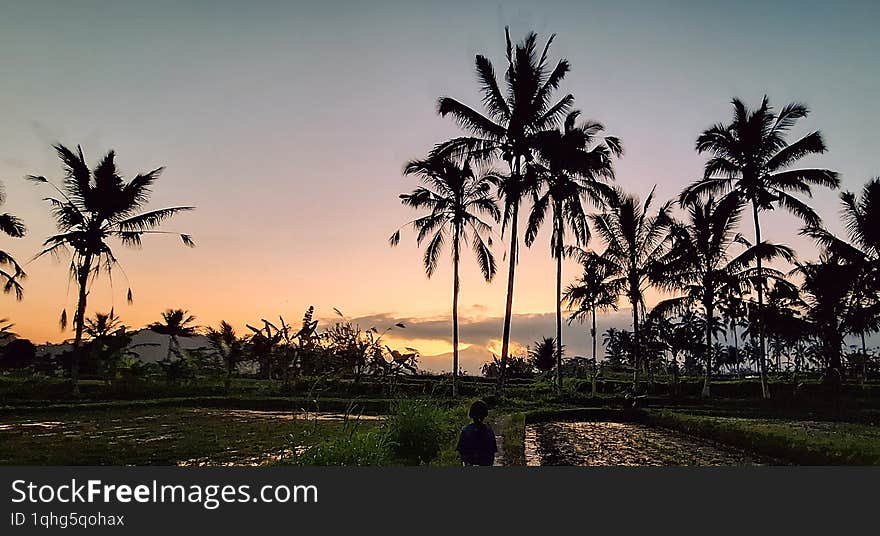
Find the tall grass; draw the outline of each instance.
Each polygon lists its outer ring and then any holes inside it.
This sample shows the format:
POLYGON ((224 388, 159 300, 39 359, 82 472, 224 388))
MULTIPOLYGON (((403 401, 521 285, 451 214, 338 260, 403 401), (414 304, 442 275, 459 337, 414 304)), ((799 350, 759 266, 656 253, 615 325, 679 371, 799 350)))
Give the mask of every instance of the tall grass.
POLYGON ((383 465, 458 465, 458 457, 455 448, 458 433, 462 425, 467 422, 465 406, 448 408, 428 399, 400 399, 393 404, 391 413, 380 426, 366 429, 347 414, 342 435, 320 438, 298 436, 291 438, 291 454, 280 463, 296 465, 347 466, 383 465))

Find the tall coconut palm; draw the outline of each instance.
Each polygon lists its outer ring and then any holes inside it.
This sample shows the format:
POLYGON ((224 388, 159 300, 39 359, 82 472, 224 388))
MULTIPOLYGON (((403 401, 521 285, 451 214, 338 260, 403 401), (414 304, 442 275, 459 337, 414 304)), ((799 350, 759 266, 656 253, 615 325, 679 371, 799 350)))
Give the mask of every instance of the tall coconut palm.
POLYGON ((499 155, 507 164, 510 172, 497 186, 504 203, 503 232, 509 229, 508 272, 507 289, 502 340, 500 385, 503 386, 508 356, 513 300, 515 269, 518 258, 518 216, 521 203, 535 186, 525 171, 526 164, 532 160, 537 145, 536 134, 556 127, 571 107, 574 97, 569 94, 554 102, 553 95, 570 69, 568 61, 562 58, 553 67, 548 61, 548 53, 555 36, 551 35, 539 55, 538 36, 531 32, 514 48, 507 28, 505 28, 507 65, 504 90, 499 85, 491 60, 479 54, 475 60, 476 70, 483 97, 484 114, 450 97, 439 98, 438 113, 442 116, 451 115, 468 134, 438 145, 435 149, 436 154, 469 155, 474 158, 488 159, 499 155))
POLYGON ((587 245, 590 235, 589 228, 583 202, 587 199, 594 207, 601 207, 614 193, 613 187, 607 183, 614 178, 611 156, 622 155, 622 146, 619 139, 610 136, 597 140, 604 128, 600 123, 590 121, 577 125, 580 111, 575 110, 568 114, 561 130, 549 130, 538 134, 538 159, 529 164, 540 179, 541 190, 533 193, 534 199, 525 235, 525 244, 530 247, 534 242, 548 211, 552 211, 551 256, 556 259, 556 298, 557 390, 561 392, 562 384, 562 260, 564 255, 566 231, 570 231, 577 246, 587 245))
POLYGON ((597 311, 616 310, 620 290, 614 286, 614 279, 613 266, 607 262, 601 255, 591 252, 581 250, 577 255, 582 267, 582 275, 567 287, 563 297, 568 306, 574 310, 569 320, 569 324, 575 320, 583 321, 590 314, 591 326, 590 332, 592 343, 592 360, 596 364, 597 354, 597 339, 596 316, 597 311))
MULTIPOLYGON (((457 387, 459 371, 459 356, 458 303, 460 286, 459 271, 461 245, 470 243, 485 281, 491 281, 496 271, 495 259, 490 249, 492 227, 481 217, 488 217, 493 222, 497 222, 501 214, 492 196, 492 183, 488 178, 476 176, 468 161, 459 164, 447 157, 435 156, 410 162, 405 166, 404 174, 417 176, 424 185, 407 194, 400 195, 403 204, 415 209, 427 209, 430 213, 409 223, 417 233, 417 241, 419 245, 430 236, 423 259, 426 275, 430 278, 438 267, 441 252, 447 240, 451 240, 453 267, 453 302, 452 307, 453 341, 453 396, 457 396, 457 387)), ((395 246, 400 242, 399 228, 390 238, 390 245, 395 246)))
POLYGON ((159 334, 168 336, 169 340, 166 357, 166 360, 170 361, 173 354, 180 357, 180 338, 191 338, 198 334, 198 327, 194 325, 195 320, 195 316, 189 314, 186 310, 180 309, 167 309, 162 315, 162 321, 152 323, 147 327, 152 331, 159 334))
MULTIPOLYGON (((850 332, 860 335, 864 365, 867 357, 866 335, 880 329, 880 297, 878 293, 880 278, 880 177, 869 180, 858 195, 849 191, 841 193, 842 219, 847 231, 848 240, 840 239, 821 226, 807 226, 801 232, 812 237, 825 249, 857 269, 858 277, 853 289, 852 302, 847 318, 850 332)), ((862 374, 867 370, 863 364, 862 374)))
MULTIPOLYGON (((717 124, 704 131, 696 141, 697 153, 709 153, 713 156, 705 164, 704 177, 691 185, 681 195, 682 202, 703 195, 731 195, 742 202, 751 204, 756 244, 762 243, 759 213, 780 207, 792 213, 811 226, 819 225, 820 217, 794 194, 811 195, 812 186, 839 187, 838 173, 825 169, 812 168, 788 169, 805 156, 824 153, 826 147, 820 132, 815 131, 789 144, 786 139, 788 133, 798 120, 808 115, 808 107, 799 103, 787 104, 776 114, 765 96, 759 108, 751 111, 739 98, 733 99, 733 120, 728 124, 717 124)), ((763 396, 768 399, 770 395, 766 379, 765 345, 763 324, 759 324, 759 361, 763 396)), ((757 287, 758 309, 763 308, 763 289, 761 283, 757 287)), ((757 259, 757 277, 763 279, 763 262, 757 259)))
POLYGON ((612 265, 615 276, 611 281, 627 298, 632 308, 633 330, 633 390, 638 390, 638 372, 640 361, 639 311, 644 308, 644 293, 649 285, 649 278, 654 260, 667 253, 670 243, 670 202, 665 203, 655 212, 650 212, 654 196, 653 189, 643 204, 633 195, 616 190, 603 212, 591 216, 594 230, 607 245, 602 257, 612 265))
MULTIPOLYGON (((114 267, 118 267, 118 260, 110 244, 110 238, 117 238, 125 245, 139 247, 144 234, 173 234, 179 236, 185 245, 193 247, 194 243, 189 235, 157 230, 162 223, 179 212, 195 208, 182 206, 139 212, 149 200, 151 188, 165 168, 159 168, 138 175, 128 182, 124 181, 116 168, 114 151, 110 151, 91 172, 79 145, 76 152, 58 143, 54 148, 62 162, 66 174, 58 186, 42 176, 27 176, 28 180, 52 186, 59 196, 47 198, 59 233, 46 239, 37 257, 69 250, 73 253, 68 270, 78 289, 78 296, 74 322, 75 333, 71 373, 74 389, 78 391, 78 353, 81 346, 90 281, 96 279, 102 269, 110 276, 114 267)), ((65 309, 61 316, 62 329, 66 329, 67 315, 65 309)), ((129 287, 126 299, 131 303, 132 293, 129 287)))
POLYGON ((666 254, 656 259, 651 275, 652 280, 660 289, 682 292, 681 296, 664 300, 655 307, 655 312, 680 312, 700 306, 704 315, 705 353, 705 372, 702 396, 709 397, 715 344, 713 333, 719 328, 715 312, 722 308, 728 295, 744 291, 750 277, 755 276, 752 266, 758 259, 769 260, 780 256, 791 262, 795 254, 788 248, 764 242, 750 247, 735 257, 730 250, 740 240, 736 232, 744 206, 735 197, 727 196, 718 201, 710 196, 705 202, 699 199, 691 199, 683 206, 687 215, 687 221, 674 223, 671 230, 672 246, 666 254))
MULTIPOLYGON (((3 289, 4 293, 14 292, 17 299, 21 300, 23 296, 23 290, 19 280, 27 276, 22 268, 11 255, 0 249, 0 281, 3 285, 3 289)), ((0 233, 1 233, 13 238, 22 238, 26 232, 26 228, 22 221, 14 215, 7 213, 0 213, 0 233)), ((5 201, 5 193, 1 183, 0 186, 0 207, 5 201)))

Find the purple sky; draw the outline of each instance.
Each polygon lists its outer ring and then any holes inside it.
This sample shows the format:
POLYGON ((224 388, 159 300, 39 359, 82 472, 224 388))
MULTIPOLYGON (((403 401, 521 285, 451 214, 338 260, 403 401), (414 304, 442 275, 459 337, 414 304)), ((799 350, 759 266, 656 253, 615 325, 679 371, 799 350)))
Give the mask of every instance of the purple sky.
MULTIPOLYGON (((574 93, 577 107, 625 141, 626 154, 617 167, 620 185, 643 196, 656 184, 659 198, 671 197, 701 173, 703 159, 692 151, 696 135, 712 123, 729 120, 731 96, 757 104, 765 92, 778 107, 792 100, 805 101, 814 111, 794 134, 821 128, 831 151, 816 162, 841 172, 845 188, 855 189, 879 173, 880 117, 875 102, 880 73, 876 67, 878 4, 870 2, 715 2, 527 2, 325 2, 304 6, 286 2, 229 3, 9 2, 0 19, 0 177, 9 195, 5 209, 23 218, 31 230, 25 240, 0 239, 2 248, 25 262, 54 228, 41 198, 49 193, 21 180, 26 173, 61 177, 50 143, 81 144, 92 163, 112 147, 127 175, 162 165, 168 166, 154 193, 153 206, 194 203, 199 209, 170 223, 168 228, 192 233, 199 246, 191 251, 172 240, 148 240, 141 251, 118 249, 135 294, 135 305, 126 307, 121 274, 112 293, 105 278, 93 290, 89 311, 116 309, 130 326, 145 325, 167 307, 189 308, 204 325, 227 319, 239 325, 282 314, 295 320, 310 303, 326 318, 336 306, 352 317, 372 315, 447 321, 452 296, 448 264, 427 281, 411 234, 393 251, 385 242, 389 234, 413 215, 396 198, 415 183, 401 176, 401 166, 459 130, 435 113, 436 98, 445 94, 479 105, 472 57, 486 53, 501 71, 505 24, 516 40, 532 29, 543 38, 557 32, 551 58, 567 57, 573 68, 561 91, 574 93)), ((29 264, 25 301, 0 296, 1 316, 13 318, 19 333, 38 341, 63 339, 56 322, 61 309, 74 304, 63 263, 42 259, 29 264)), ((540 315, 553 310, 554 274, 545 232, 531 250, 523 252, 517 279, 515 310, 519 315, 540 315)), ((462 295, 466 318, 478 323, 503 312, 504 277, 485 285, 471 257, 464 257, 462 295)), ((792 216, 766 216, 767 238, 791 243, 806 258, 816 256, 811 243, 792 237, 798 225, 792 216)), ((441 330, 408 335, 424 353, 443 353, 451 347, 441 330)), ((836 193, 820 190, 812 203, 838 231, 836 193)), ((541 331, 513 323, 513 339, 526 344, 541 331)), ((587 351, 582 330, 568 339, 575 352, 587 351)), ((481 336, 465 342, 492 347, 492 341, 481 336)), ((577 267, 567 265, 565 279, 573 278, 577 267)))

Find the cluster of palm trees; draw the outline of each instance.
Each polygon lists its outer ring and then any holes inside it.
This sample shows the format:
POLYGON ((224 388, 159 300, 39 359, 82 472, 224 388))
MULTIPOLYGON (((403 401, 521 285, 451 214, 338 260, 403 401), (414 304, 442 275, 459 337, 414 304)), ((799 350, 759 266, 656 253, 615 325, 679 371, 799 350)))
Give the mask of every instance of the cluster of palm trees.
MULTIPOLYGON (((524 244, 531 246, 548 214, 551 225, 551 254, 556 260, 556 384, 561 391, 563 306, 573 310, 570 320, 590 320, 594 359, 596 354, 596 312, 616 308, 623 297, 632 310, 633 389, 637 389, 641 358, 649 343, 640 334, 643 325, 671 315, 699 314, 704 328, 705 392, 708 396, 719 311, 727 313, 750 303, 749 324, 757 342, 758 365, 764 397, 770 397, 767 383, 765 294, 788 275, 767 265, 776 260, 794 263, 804 282, 802 303, 838 300, 830 312, 807 307, 836 338, 823 338, 832 347, 847 333, 864 334, 876 329, 878 249, 874 200, 880 188, 870 183, 860 199, 852 194, 843 195, 850 241, 839 239, 821 227, 819 215, 798 196, 810 196, 815 186, 838 188, 838 174, 828 169, 794 167, 801 159, 827 151, 819 130, 793 141, 787 140, 791 128, 809 113, 806 106, 795 102, 775 111, 766 96, 758 107, 750 110, 740 99, 734 99, 732 120, 712 126, 697 137, 695 150, 708 156, 703 177, 686 187, 678 199, 655 206, 653 190, 644 201, 614 185, 613 160, 624 153, 620 139, 603 135, 604 127, 595 121, 579 122, 573 96, 553 97, 570 67, 564 58, 554 65, 547 59, 553 36, 542 49, 534 32, 514 47, 507 31, 504 86, 498 82, 492 62, 480 54, 475 60, 482 96, 483 112, 448 97, 439 99, 438 114, 453 117, 465 134, 434 146, 427 159, 406 165, 406 174, 417 173, 425 186, 400 196, 405 205, 430 212, 411 222, 420 244, 430 236, 424 259, 428 277, 434 273, 444 242, 453 242, 453 376, 457 377, 460 242, 471 240, 487 282, 496 272, 489 239, 494 222, 509 238, 507 291, 500 363, 502 388, 508 356, 516 264, 519 256, 519 213, 525 204, 529 207, 524 244), (761 215, 778 208, 792 213, 804 223, 803 234, 814 237, 824 250, 820 263, 798 263, 791 248, 761 239, 761 215), (833 271, 840 282, 846 269, 853 273, 834 297, 820 297, 821 290, 812 288, 833 271), (562 259, 573 258, 583 266, 583 275, 562 291, 562 259), (648 312, 644 296, 651 287, 673 295, 648 312), (859 311, 851 329, 829 320, 843 314, 840 303, 859 311), (754 223, 754 239, 750 241, 737 231, 747 212, 754 223), (604 249, 589 248, 593 233, 601 239, 604 249)), ((828 369, 840 373, 839 361, 832 357, 828 369)), ((400 241, 399 229, 391 238, 392 246, 400 241)))
MULTIPOLYGON (((490 282, 495 272, 494 257, 480 235, 490 233, 492 223, 501 223, 502 231, 509 233, 507 293, 503 328, 500 383, 503 387, 509 352, 515 273, 519 252, 520 209, 524 202, 532 202, 525 233, 525 244, 531 246, 549 213, 552 227, 550 251, 557 260, 557 295, 561 295, 561 264, 566 248, 566 233, 578 245, 585 245, 589 238, 585 204, 601 205, 614 194, 612 158, 622 154, 622 145, 616 137, 601 137, 604 127, 595 121, 578 122, 579 112, 573 109, 574 97, 569 94, 557 100, 553 95, 571 67, 565 59, 551 65, 548 56, 553 37, 540 49, 537 34, 531 33, 515 47, 507 31, 505 89, 499 84, 491 61, 481 54, 476 57, 476 72, 480 81, 485 114, 450 97, 442 97, 438 103, 438 114, 453 117, 467 134, 436 145, 425 160, 431 173, 418 173, 426 186, 400 197, 407 206, 431 210, 429 214, 411 222, 419 243, 432 234, 424 256, 426 272, 429 277, 433 274, 439 252, 446 240, 452 240, 454 269, 453 302, 453 391, 458 377, 457 311, 458 291, 459 244, 471 238, 484 277, 490 282), (498 159, 505 164, 504 169, 495 171, 491 166, 498 159), (498 207, 494 198, 500 198, 503 207, 498 207), (473 172, 475 166, 481 167, 481 173, 473 172)), ((557 334, 557 361, 561 360, 561 313, 558 309, 557 334)), ((391 237, 392 246, 399 242, 400 230, 391 237)), ((408 163, 404 172, 412 171, 413 165, 408 163)))

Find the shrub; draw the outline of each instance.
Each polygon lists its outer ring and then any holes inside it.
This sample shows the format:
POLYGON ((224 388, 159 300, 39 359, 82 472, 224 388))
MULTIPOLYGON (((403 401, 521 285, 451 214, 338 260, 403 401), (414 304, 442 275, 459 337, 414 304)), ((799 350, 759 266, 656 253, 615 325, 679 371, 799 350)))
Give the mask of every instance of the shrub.
POLYGON ((442 445, 450 434, 449 412, 426 400, 410 399, 402 399, 395 403, 392 413, 386 422, 384 427, 389 436, 395 456, 402 462, 408 464, 427 464, 439 455, 442 445))

